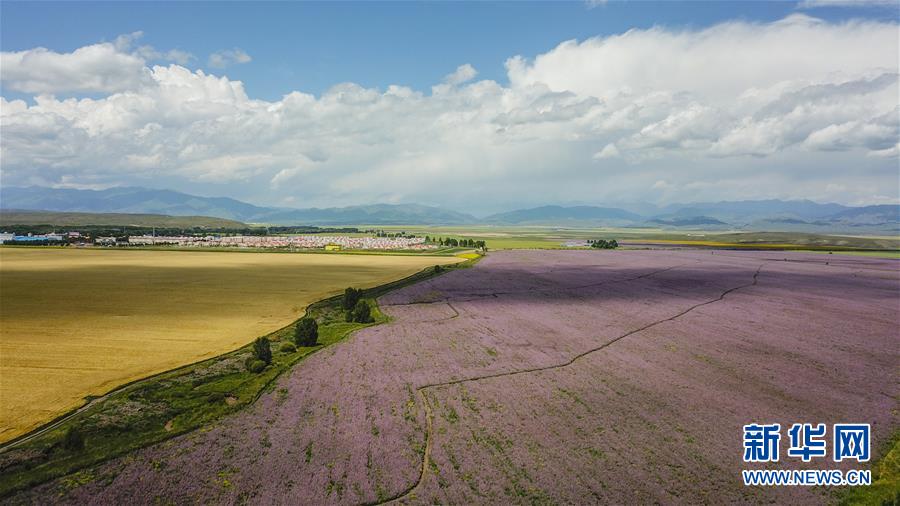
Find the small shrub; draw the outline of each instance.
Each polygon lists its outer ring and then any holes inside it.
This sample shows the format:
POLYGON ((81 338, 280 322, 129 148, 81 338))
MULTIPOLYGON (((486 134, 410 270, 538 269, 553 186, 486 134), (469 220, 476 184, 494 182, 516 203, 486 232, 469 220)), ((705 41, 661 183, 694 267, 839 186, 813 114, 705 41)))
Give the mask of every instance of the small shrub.
POLYGON ((315 346, 318 335, 318 326, 316 320, 313 318, 305 317, 300 320, 295 327, 294 340, 297 346, 315 346))
POLYGON ((77 428, 73 427, 69 427, 64 436, 62 442, 62 446, 65 450, 72 451, 79 451, 83 450, 85 445, 83 436, 77 428))
POLYGON ((248 371, 255 373, 260 373, 265 369, 267 364, 261 360, 252 360, 248 365, 248 371))
POLYGON ((224 402, 226 395, 221 392, 211 392, 207 397, 207 402, 212 404, 224 402))
POLYGON ((265 337, 261 337, 256 339, 253 346, 253 355, 255 359, 264 362, 265 365, 269 365, 272 360, 272 354, 269 340, 265 337))
POLYGON ((282 353, 292 353, 296 351, 297 349, 293 343, 289 342, 285 342, 283 343, 282 343, 279 349, 282 353))
POLYGON ((438 274, 444 271, 443 267, 439 265, 435 265, 433 268, 433 273, 438 274))

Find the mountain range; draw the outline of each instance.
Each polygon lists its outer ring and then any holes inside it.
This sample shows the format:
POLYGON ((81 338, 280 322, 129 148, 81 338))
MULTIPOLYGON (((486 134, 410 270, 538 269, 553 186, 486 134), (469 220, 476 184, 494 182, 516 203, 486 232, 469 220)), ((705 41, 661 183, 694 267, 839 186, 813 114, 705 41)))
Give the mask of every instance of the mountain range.
POLYGON ((161 190, 138 187, 119 187, 101 190, 62 189, 32 186, 0 188, 0 208, 7 209, 73 212, 162 214, 176 216, 208 216, 250 223, 263 223, 277 225, 453 225, 467 224, 584 227, 596 226, 754 230, 877 233, 900 233, 900 205, 879 205, 853 207, 832 203, 818 203, 807 200, 761 200, 676 204, 660 207, 647 205, 633 206, 628 210, 617 207, 551 205, 513 210, 479 218, 463 212, 416 204, 384 204, 302 209, 258 206, 230 198, 197 196, 170 190, 161 190))

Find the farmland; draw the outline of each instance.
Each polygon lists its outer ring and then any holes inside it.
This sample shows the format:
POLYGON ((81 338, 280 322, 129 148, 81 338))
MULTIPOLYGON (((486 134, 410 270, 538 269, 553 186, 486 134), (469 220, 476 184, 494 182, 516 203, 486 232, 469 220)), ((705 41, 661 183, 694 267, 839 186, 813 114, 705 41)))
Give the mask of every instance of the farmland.
POLYGON ((844 252, 863 251, 870 255, 896 257, 900 251, 900 240, 895 236, 846 236, 791 232, 731 232, 695 230, 689 231, 676 231, 647 228, 582 228, 515 226, 485 226, 463 227, 441 226, 414 226, 392 227, 380 227, 390 231, 402 230, 413 234, 445 237, 477 239, 486 241, 488 247, 494 250, 517 249, 561 249, 566 241, 593 239, 616 239, 625 247, 671 247, 763 249, 778 250, 806 250, 844 252))
MULTIPOLYGON (((136 496, 160 502, 365 503, 393 500, 409 503, 779 503, 816 504, 836 499, 837 490, 813 487, 745 487, 740 483, 741 425, 751 422, 871 422, 874 460, 882 458, 900 424, 896 409, 897 324, 900 320, 900 266, 895 260, 782 252, 643 251, 515 251, 492 253, 473 268, 455 271, 381 296, 379 305, 392 321, 365 329, 296 365, 253 405, 203 430, 189 433, 26 492, 16 500, 55 497, 58 501, 117 503, 136 496)), ((788 467, 848 468, 829 459, 788 467)))
POLYGON ((451 257, 366 255, 341 255, 97 250, 41 248, 0 248, 0 331, 1 381, 0 388, 0 440, 9 440, 82 404, 85 397, 100 395, 124 383, 233 350, 298 318, 309 303, 333 295, 348 286, 373 286, 417 272, 427 266, 460 261, 451 257))

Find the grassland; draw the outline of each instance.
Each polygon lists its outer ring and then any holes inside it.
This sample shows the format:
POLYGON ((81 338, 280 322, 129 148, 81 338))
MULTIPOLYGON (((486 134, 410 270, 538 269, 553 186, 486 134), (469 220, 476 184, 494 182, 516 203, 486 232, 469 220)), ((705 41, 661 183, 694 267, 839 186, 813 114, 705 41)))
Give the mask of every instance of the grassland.
POLYGON ((82 404, 85 397, 101 395, 124 383, 231 351, 300 317, 308 303, 334 295, 347 286, 372 287, 418 272, 426 266, 459 262, 461 258, 428 256, 244 254, 205 252, 86 250, 42 248, 0 248, 0 377, 0 441, 10 440, 82 404))

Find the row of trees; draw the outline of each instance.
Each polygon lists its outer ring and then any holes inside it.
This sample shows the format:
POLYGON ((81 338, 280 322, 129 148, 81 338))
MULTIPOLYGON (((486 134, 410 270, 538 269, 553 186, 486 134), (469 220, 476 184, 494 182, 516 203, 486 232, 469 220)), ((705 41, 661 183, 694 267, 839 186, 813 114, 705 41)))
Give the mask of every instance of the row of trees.
MULTIPOLYGON (((362 290, 350 287, 345 290, 341 300, 341 306, 345 313, 346 322, 369 323, 374 321, 371 312, 371 307, 366 301, 362 300, 362 290)), ((294 328, 293 343, 284 343, 280 349, 285 352, 291 352, 302 346, 307 347, 316 346, 318 337, 318 324, 315 318, 307 316, 299 320, 294 328)), ((258 373, 264 370, 272 361, 271 343, 267 337, 260 337, 254 342, 251 355, 247 358, 245 365, 248 370, 258 373)))
POLYGON ((481 249, 486 251, 486 243, 482 240, 465 239, 430 237, 426 235, 426 242, 436 243, 442 246, 463 247, 469 247, 481 249))
POLYGON ((596 240, 588 240, 588 244, 593 248, 602 249, 615 249, 619 246, 617 241, 614 239, 608 240, 601 239, 596 240))
MULTIPOLYGON (((284 343, 280 350, 284 352, 291 352, 296 351, 296 346, 314 346, 317 344, 318 332, 318 325, 315 319, 310 317, 304 317, 295 325, 293 339, 294 343, 284 343)), ((260 337, 254 342, 251 355, 246 359, 245 364, 246 368, 252 372, 258 373, 264 370, 272 361, 272 356, 271 343, 267 337, 260 337)))
POLYGON ((412 234, 408 234, 404 231, 397 232, 395 233, 387 232, 381 229, 378 230, 367 230, 367 232, 374 233, 376 237, 393 238, 413 238, 418 237, 412 234))

